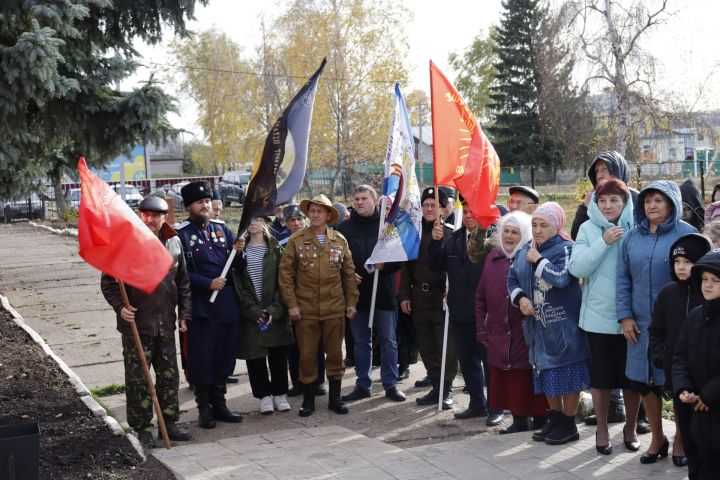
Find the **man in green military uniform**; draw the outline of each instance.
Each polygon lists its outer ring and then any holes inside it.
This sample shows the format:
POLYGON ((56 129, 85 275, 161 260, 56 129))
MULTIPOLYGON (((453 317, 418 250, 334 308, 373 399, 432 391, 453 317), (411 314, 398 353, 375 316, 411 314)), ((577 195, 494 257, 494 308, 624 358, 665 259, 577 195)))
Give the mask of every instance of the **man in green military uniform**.
POLYGON ((125 307, 116 280, 104 273, 101 277, 101 292, 117 314, 117 329, 122 335, 122 342, 125 373, 127 422, 137 433, 142 445, 148 449, 155 445, 152 431, 153 405, 131 332, 130 322, 136 322, 147 364, 155 370, 157 395, 170 440, 185 441, 192 439, 191 434, 175 424, 179 419, 179 405, 178 396, 179 378, 175 340, 176 307, 177 307, 180 331, 185 331, 191 316, 190 285, 180 241, 175 231, 166 223, 168 208, 166 201, 158 197, 148 196, 140 204, 141 219, 150 230, 157 235, 174 259, 173 266, 152 294, 147 294, 130 286, 126 286, 131 308, 125 307))

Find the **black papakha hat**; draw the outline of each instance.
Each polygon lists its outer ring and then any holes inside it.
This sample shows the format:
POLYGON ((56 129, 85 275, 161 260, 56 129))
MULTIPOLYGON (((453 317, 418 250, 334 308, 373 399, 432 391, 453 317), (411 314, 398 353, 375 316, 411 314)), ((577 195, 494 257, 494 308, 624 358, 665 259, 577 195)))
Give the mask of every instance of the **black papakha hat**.
POLYGON ((184 206, 186 207, 198 200, 203 198, 212 199, 213 197, 213 192, 209 183, 205 181, 196 181, 186 184, 181 190, 184 206))
POLYGON ((138 209, 141 212, 152 212, 164 214, 168 214, 169 207, 166 201, 162 198, 153 195, 149 195, 144 198, 140 203, 138 209))
MULTIPOLYGON (((421 197, 421 204, 428 198, 435 198, 435 187, 428 187, 423 190, 421 197)), ((438 197, 439 203, 442 208, 446 207, 448 202, 448 198, 445 192, 440 188, 438 188, 438 197)))

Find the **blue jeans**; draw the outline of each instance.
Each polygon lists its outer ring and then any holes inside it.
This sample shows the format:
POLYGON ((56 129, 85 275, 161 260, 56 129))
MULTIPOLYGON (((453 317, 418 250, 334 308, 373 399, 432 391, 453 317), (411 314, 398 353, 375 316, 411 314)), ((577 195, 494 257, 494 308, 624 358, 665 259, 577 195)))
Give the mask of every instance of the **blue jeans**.
POLYGON ((451 318, 452 326, 452 331, 454 336, 457 353, 463 377, 470 396, 468 408, 475 412, 481 412, 487 415, 487 403, 483 387, 484 387, 483 357, 486 353, 483 345, 476 341, 476 326, 475 322, 452 322, 451 318))
MULTIPOLYGON (((381 379, 384 389, 386 390, 396 385, 398 376, 397 362, 398 358, 398 352, 396 338, 397 316, 397 310, 382 310, 376 309, 373 321, 373 326, 379 338, 381 363, 381 379)), ((368 328, 369 310, 359 310, 354 318, 349 322, 354 339, 355 369, 357 378, 356 385, 367 391, 371 391, 372 383, 372 330, 368 328)))

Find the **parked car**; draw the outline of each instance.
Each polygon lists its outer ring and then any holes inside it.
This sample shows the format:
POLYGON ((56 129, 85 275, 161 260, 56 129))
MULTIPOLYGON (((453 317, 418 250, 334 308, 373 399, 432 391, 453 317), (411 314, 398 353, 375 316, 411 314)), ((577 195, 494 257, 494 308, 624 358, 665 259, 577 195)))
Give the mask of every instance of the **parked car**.
POLYGON ((77 212, 79 210, 81 194, 81 188, 72 188, 67 191, 65 196, 65 200, 67 205, 69 206, 70 210, 77 212))
POLYGON ((166 194, 167 198, 171 198, 173 201, 175 211, 184 211, 184 205, 183 200, 181 194, 181 189, 190 182, 185 181, 174 184, 170 186, 166 189, 166 194))
POLYGON ((22 218, 37 219, 45 219, 45 212, 44 203, 38 195, 33 192, 28 196, 22 197, 14 200, 1 202, 2 208, 0 215, 3 222, 9 222, 14 219, 22 218))
POLYGON ((224 173, 219 185, 219 194, 224 206, 230 206, 232 202, 243 203, 245 199, 245 193, 250 177, 250 172, 244 171, 229 171, 224 173))
POLYGON ((143 198, 136 186, 128 184, 126 184, 124 190, 120 184, 116 184, 112 187, 118 195, 132 208, 138 207, 143 198))

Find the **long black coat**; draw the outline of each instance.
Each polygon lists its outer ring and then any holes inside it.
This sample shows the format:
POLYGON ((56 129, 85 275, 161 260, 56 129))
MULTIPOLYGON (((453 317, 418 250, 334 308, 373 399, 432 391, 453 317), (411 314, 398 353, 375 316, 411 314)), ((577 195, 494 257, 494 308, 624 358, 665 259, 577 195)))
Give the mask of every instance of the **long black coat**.
MULTIPOLYGON (((657 297, 653 308, 652 317, 648 330, 650 336, 649 351, 654 367, 664 369, 665 373, 665 387, 671 390, 672 366, 674 350, 680 330, 690 311, 703 304, 703 298, 696 282, 690 281, 679 281, 669 283, 663 287, 657 297)), ((676 278, 673 272, 672 278, 676 278)))
POLYGON ((707 412, 692 411, 691 430, 693 440, 703 449, 720 450, 720 299, 715 299, 692 310, 681 330, 676 344, 672 370, 674 391, 678 394, 685 390, 696 393, 709 408, 707 412))

